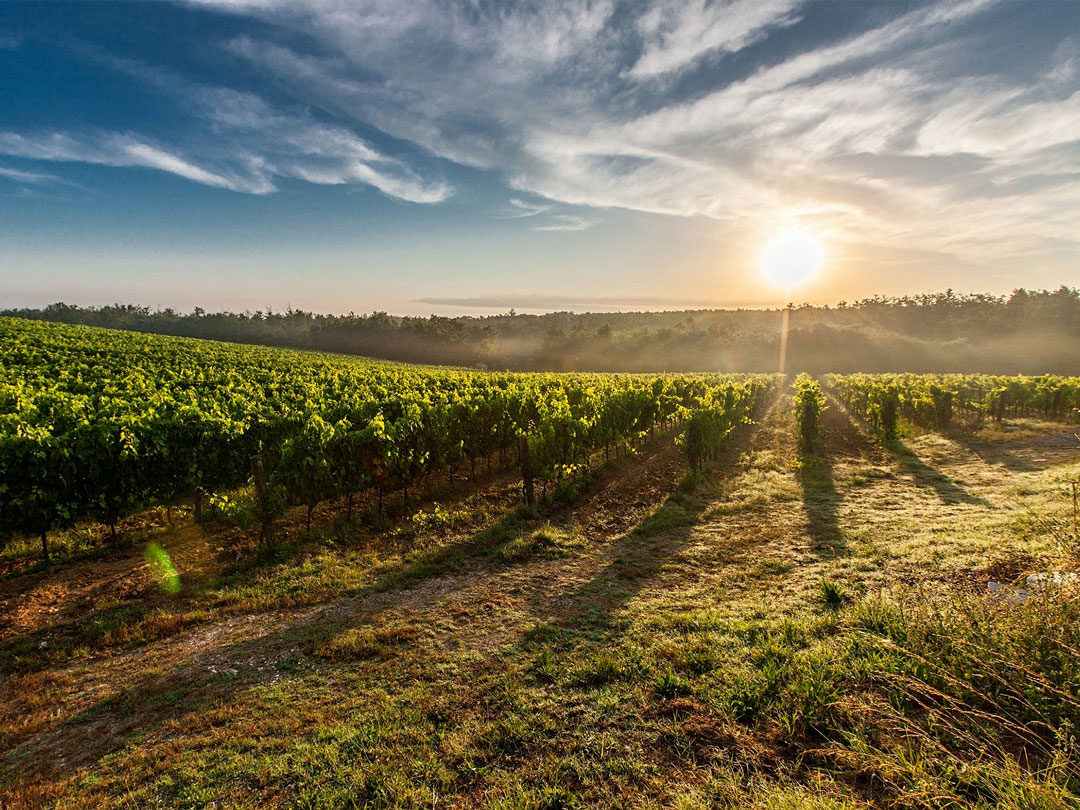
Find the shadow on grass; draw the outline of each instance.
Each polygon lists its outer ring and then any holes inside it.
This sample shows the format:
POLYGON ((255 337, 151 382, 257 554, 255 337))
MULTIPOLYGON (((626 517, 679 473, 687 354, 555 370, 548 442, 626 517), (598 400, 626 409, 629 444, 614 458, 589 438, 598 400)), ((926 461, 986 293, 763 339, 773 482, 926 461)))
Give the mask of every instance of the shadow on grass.
POLYGON ((617 542, 609 562, 590 579, 553 596, 534 600, 530 608, 538 620, 572 626, 584 621, 596 630, 610 627, 614 615, 654 580, 661 570, 687 546, 695 526, 705 509, 705 503, 688 492, 676 492, 634 529, 617 542))
MULTIPOLYGON (((610 551, 611 560, 591 578, 550 598, 535 600, 531 606, 536 619, 564 627, 586 623, 591 629, 602 631, 615 627, 614 616, 641 591, 654 582, 658 574, 688 546, 696 526, 710 503, 701 491, 702 481, 694 475, 688 475, 676 490, 669 495, 660 506, 614 544, 610 551)), ((731 473, 746 450, 758 427, 756 423, 744 426, 734 435, 710 469, 711 473, 731 473)), ((782 400, 778 397, 769 407, 776 408, 782 400)))
POLYGON ((957 427, 946 433, 947 437, 978 457, 983 462, 992 466, 1001 466, 1012 472, 1030 472, 1044 469, 1067 460, 1074 450, 1080 456, 1080 443, 1074 430, 1065 429, 1058 433, 1051 432, 1002 441, 985 441, 957 427))
POLYGON ((903 442, 896 442, 891 449, 901 466, 901 470, 912 477, 916 484, 933 490, 944 504, 966 504, 986 506, 990 503, 983 498, 971 494, 962 486, 939 470, 927 464, 903 442))
MULTIPOLYGON (((506 514, 486 529, 448 543, 413 552, 400 561, 376 571, 374 582, 336 594, 325 604, 300 608, 292 615, 281 616, 278 608, 263 628, 253 619, 243 637, 224 646, 200 645, 168 668, 137 677, 123 692, 107 697, 62 723, 55 732, 43 734, 11 747, 8 768, 14 757, 26 764, 37 763, 30 778, 53 768, 46 749, 57 734, 66 739, 67 767, 91 766, 102 758, 121 750, 134 739, 153 734, 161 725, 200 713, 212 705, 221 705, 266 681, 268 670, 283 670, 299 650, 310 655, 341 634, 378 620, 378 615, 406 602, 411 613, 432 607, 461 587, 450 575, 479 568, 495 571, 510 565, 500 551, 527 532, 539 529, 548 511, 558 507, 558 502, 536 508, 521 507, 506 514), (105 726, 111 733, 100 734, 105 726)), ((257 566, 237 576, 257 576, 262 567, 257 566)), ((644 458, 644 463, 661 448, 656 448, 644 458)))
POLYGON ((846 549, 846 542, 838 521, 838 510, 844 499, 835 486, 832 462, 826 457, 811 455, 803 458, 799 471, 799 480, 802 492, 803 506, 807 521, 807 531, 810 537, 812 550, 819 554, 838 555, 846 549))

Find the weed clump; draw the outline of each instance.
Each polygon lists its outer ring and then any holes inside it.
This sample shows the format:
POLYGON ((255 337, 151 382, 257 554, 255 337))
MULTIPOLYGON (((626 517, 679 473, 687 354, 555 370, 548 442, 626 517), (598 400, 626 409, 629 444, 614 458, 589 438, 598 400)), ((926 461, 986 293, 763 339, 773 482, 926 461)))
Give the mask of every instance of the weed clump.
POLYGON ((823 577, 818 584, 818 590, 821 600, 828 609, 836 610, 842 607, 847 597, 847 592, 843 585, 835 581, 823 577))
POLYGON ((655 680, 654 685, 656 693, 662 697, 669 698, 681 695, 686 695, 690 693, 690 684, 671 669, 664 670, 655 680))
POLYGON ((845 613, 839 633, 802 648, 797 634, 766 633, 753 640, 754 669, 725 692, 724 702, 730 715, 745 725, 777 727, 790 741, 811 748, 852 779, 871 778, 897 806, 927 808, 948 806, 1074 808, 1080 785, 1075 735, 1080 721, 1080 603, 1066 587, 1020 604, 968 594, 932 599, 910 590, 864 600, 845 613))

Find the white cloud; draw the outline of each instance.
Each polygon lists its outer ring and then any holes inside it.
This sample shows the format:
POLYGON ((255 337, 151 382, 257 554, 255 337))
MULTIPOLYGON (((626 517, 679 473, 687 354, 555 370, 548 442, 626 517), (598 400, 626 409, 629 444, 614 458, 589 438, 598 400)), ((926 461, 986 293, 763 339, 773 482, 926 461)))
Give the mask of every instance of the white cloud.
POLYGON ((550 204, 536 203, 529 202, 518 198, 511 198, 507 201, 511 209, 511 213, 507 214, 505 218, 515 218, 532 217, 549 211, 554 207, 550 204))
POLYGON ((541 232, 550 231, 580 231, 585 230, 591 227, 595 224, 595 220, 575 215, 563 214, 558 214, 551 217, 545 223, 534 226, 532 230, 541 232))
POLYGON ((203 168, 177 155, 125 133, 105 132, 80 136, 63 133, 41 133, 29 136, 13 132, 0 132, 0 153, 18 157, 41 160, 79 162, 120 167, 140 167, 161 170, 210 186, 254 193, 264 193, 274 189, 264 181, 249 182, 239 178, 229 178, 203 168))
POLYGON ((0 177, 6 178, 15 182, 35 184, 39 183, 55 181, 59 179, 54 175, 43 173, 20 170, 4 166, 0 166, 0 177))
POLYGON ((957 94, 921 128, 919 135, 919 150, 931 154, 961 152, 1005 158, 1010 163, 1010 156, 1028 155, 1050 147, 1080 140, 1080 90, 1061 100, 1034 99, 1020 88, 996 92, 988 92, 977 98, 965 93, 957 94))
POLYGON ((343 123, 330 127, 306 115, 282 114, 249 93, 173 83, 173 92, 247 151, 245 158, 179 150, 174 168, 253 186, 285 176, 321 183, 367 183, 403 200, 432 201, 444 198, 450 189, 421 179, 408 167, 381 154, 349 129, 361 123, 451 162, 500 171, 523 198, 510 202, 513 216, 535 216, 539 229, 588 228, 589 217, 559 212, 558 203, 736 220, 761 228, 791 217, 807 220, 839 237, 972 259, 1034 249, 1055 239, 1076 245, 1075 215, 1080 191, 1076 168, 1080 137, 1080 81, 1076 43, 1065 36, 1038 58, 1049 61, 1036 80, 980 61, 973 25, 997 9, 997 0, 945 0, 905 10, 882 3, 864 15, 877 22, 849 34, 800 28, 816 10, 794 0, 650 2, 618 5, 614 0, 553 0, 545 3, 493 4, 446 0, 189 0, 218 11, 259 17, 291 33, 271 39, 248 34, 219 45, 273 79, 275 88, 343 123), (783 30, 784 47, 756 49, 756 67, 731 57, 783 30), (525 202, 532 193, 546 202, 525 202))
POLYGON ((380 153, 346 127, 320 123, 305 115, 279 113, 254 94, 227 89, 189 84, 168 76, 168 81, 180 95, 196 108, 198 114, 229 135, 234 143, 258 164, 251 173, 262 178, 277 176, 298 178, 315 184, 338 185, 359 183, 369 185, 392 197, 416 203, 434 203, 444 201, 451 193, 450 185, 440 182, 425 182, 403 163, 380 153))
POLYGON ((685 3, 659 4, 650 9, 639 18, 637 26, 646 46, 628 74, 635 77, 645 77, 668 73, 684 67, 710 51, 736 52, 765 36, 768 29, 792 23, 796 18, 793 12, 800 0, 729 0, 725 2, 709 2, 705 0, 691 0, 685 3))
POLYGON ((313 183, 330 185, 367 184, 392 197, 416 203, 443 202, 452 193, 448 183, 424 181, 402 162, 378 152, 347 127, 320 122, 305 113, 281 113, 253 93, 195 83, 141 63, 107 57, 88 49, 86 54, 153 87, 204 122, 203 134, 188 137, 182 147, 150 142, 151 138, 133 133, 104 132, 0 133, 0 153, 42 160, 74 161, 115 166, 144 167, 168 172, 201 184, 251 194, 266 194, 276 191, 275 178, 297 178, 313 183))

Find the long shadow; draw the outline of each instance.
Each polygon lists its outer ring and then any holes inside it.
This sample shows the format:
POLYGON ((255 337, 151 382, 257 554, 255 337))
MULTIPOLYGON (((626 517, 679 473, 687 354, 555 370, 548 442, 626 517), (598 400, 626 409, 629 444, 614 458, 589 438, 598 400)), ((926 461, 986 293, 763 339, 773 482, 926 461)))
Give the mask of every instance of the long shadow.
POLYGON ((531 611, 537 619, 561 625, 575 625, 583 621, 598 630, 610 626, 613 616, 654 580, 664 567, 688 545, 695 526, 707 506, 691 493, 677 492, 667 498, 659 508, 621 539, 612 550, 613 558, 591 578, 568 591, 563 591, 554 596, 532 600, 531 611))
MULTIPOLYGON (((555 597, 535 599, 532 604, 532 612, 537 619, 566 627, 586 622, 595 631, 613 627, 613 617, 638 594, 653 582, 663 569, 689 545, 696 525, 709 505, 688 479, 687 483, 669 495, 657 509, 623 537, 612 549, 613 559, 592 577, 571 590, 562 592, 555 597)), ((742 427, 726 446, 712 468, 714 472, 730 474, 744 454, 766 413, 759 421, 742 427)), ((781 400, 779 394, 768 409, 778 407, 781 400)))
MULTIPOLYGON (((176 608, 179 603, 164 604, 161 599, 141 595, 136 599, 84 613, 73 619, 0 638, 0 679, 19 673, 34 672, 55 665, 63 650, 76 648, 89 642, 92 648, 96 639, 85 634, 120 619, 129 623, 163 608, 176 608)), ((462 560, 493 544, 492 536, 524 519, 525 510, 513 509, 498 523, 458 542, 436 546, 410 556, 410 562, 388 571, 378 587, 382 590, 406 586, 436 571, 450 571, 461 567, 462 560)), ((287 537, 270 553, 249 555, 227 564, 215 577, 216 587, 243 586, 254 582, 272 568, 295 559, 296 552, 304 547, 305 537, 287 537)), ((478 471, 476 477, 451 483, 436 481, 431 492, 404 505, 387 500, 383 514, 397 521, 402 521, 410 514, 409 507, 429 508, 440 500, 446 504, 475 493, 480 485, 489 484, 508 474, 508 468, 490 465, 487 472, 478 471)), ((131 558, 131 550, 144 544, 125 540, 122 549, 104 548, 87 555, 87 559, 121 558, 120 551, 129 556, 134 567, 143 561, 143 554, 131 558)), ((62 564, 34 569, 40 576, 30 583, 36 585, 48 582, 49 577, 65 574, 68 562, 81 561, 83 557, 70 557, 62 564)), ((365 506, 375 508, 375 495, 367 494, 355 500, 354 513, 360 516, 365 506)), ((330 502, 319 505, 328 526, 339 517, 330 502)), ((192 623, 178 623, 168 636, 185 629, 192 623)), ((192 583, 196 579, 189 573, 184 573, 184 583, 192 583)), ((380 547, 380 551, 396 552, 402 549, 380 547)), ((165 636, 156 636, 146 643, 160 641, 165 636)), ((196 609, 192 603, 180 609, 196 609)), ((6 575, 0 575, 1 588, 6 575)), ((0 632, 5 630, 0 617, 0 632)), ((32 572, 19 572, 20 577, 32 572)))
POLYGON ((839 522, 839 510, 845 498, 835 486, 834 459, 851 458, 866 461, 876 459, 880 451, 857 425, 845 408, 830 395, 822 415, 820 440, 817 453, 805 456, 799 468, 799 479, 807 531, 813 551, 822 556, 836 556, 846 551, 847 543, 839 522))
POLYGON ((380 614, 408 600, 410 608, 418 611, 444 597, 447 591, 434 588, 418 592, 410 586, 458 570, 470 561, 480 566, 517 532, 528 517, 519 509, 487 529, 461 542, 389 568, 371 585, 343 594, 313 613, 263 635, 249 636, 231 645, 202 649, 164 673, 154 672, 140 677, 125 689, 72 716, 53 731, 12 746, 7 762, 0 761, 0 770, 10 780, 18 766, 33 763, 33 772, 24 775, 37 779, 61 775, 48 751, 50 735, 62 736, 69 751, 66 767, 90 767, 105 757, 123 749, 131 740, 153 733, 155 729, 225 703, 237 695, 266 681, 266 672, 243 664, 257 659, 285 672, 298 649, 306 656, 344 632, 371 622, 380 614), (354 611, 340 611, 342 598, 355 603, 354 611), (108 727, 111 733, 102 736, 101 727, 108 727))
MULTIPOLYGON (((52 730, 18 743, 0 765, 9 777, 38 778, 61 774, 49 752, 51 738, 65 737, 65 748, 72 752, 63 768, 88 767, 123 748, 134 739, 147 737, 166 724, 195 716, 265 682, 266 674, 242 663, 256 658, 283 673, 297 647, 308 653, 338 635, 406 602, 411 612, 435 605, 459 586, 448 580, 446 588, 430 587, 435 577, 465 568, 504 566, 499 551, 528 527, 539 524, 545 516, 518 509, 476 535, 417 556, 383 571, 376 581, 347 595, 349 601, 335 600, 259 637, 248 636, 228 646, 204 649, 164 673, 146 673, 123 693, 106 698, 52 730), (240 671, 229 675, 214 674, 210 666, 233 661, 240 671), (423 581, 425 588, 409 587, 423 581)), ((568 595, 569 611, 550 611, 552 601, 565 602, 558 595, 533 606, 539 615, 559 616, 592 632, 596 622, 617 634, 611 615, 649 583, 687 543, 705 505, 689 488, 673 492, 659 509, 628 535, 604 570, 568 595)), ((747 446, 754 427, 741 429, 719 463, 720 468, 732 467, 747 446)), ((533 640, 528 636, 509 646, 529 646, 533 640)))
POLYGON ((927 464, 912 450, 905 443, 897 442, 893 448, 894 455, 900 463, 902 471, 910 476, 917 484, 934 490, 944 504, 956 504, 960 503, 984 506, 988 506, 989 502, 983 498, 972 494, 955 481, 937 469, 927 464))
POLYGON ((1027 472, 1041 470, 1053 465, 1054 461, 1044 461, 1040 463, 1031 458, 1018 454, 1015 450, 1035 452, 1033 445, 1043 443, 1038 452, 1055 454, 1074 449, 1080 451, 1080 442, 1076 442, 1076 434, 1071 430, 1063 430, 1061 434, 1038 435, 1014 441, 1020 446, 1008 449, 1001 443, 984 441, 959 428, 954 428, 946 434, 949 438, 962 446, 988 465, 1000 465, 1011 471, 1018 472, 1027 472))
MULTIPOLYGON (((945 504, 964 503, 978 505, 988 505, 987 501, 968 492, 961 485, 938 470, 928 465, 909 447, 901 441, 896 441, 886 447, 900 463, 902 471, 912 477, 916 484, 932 489, 945 504)), ((835 400, 830 399, 830 407, 826 412, 826 419, 831 417, 835 424, 843 415, 845 425, 834 424, 837 433, 845 430, 853 437, 858 437, 852 444, 862 455, 866 455, 871 447, 867 438, 857 429, 855 422, 835 400)), ((829 438, 829 428, 825 427, 826 445, 829 438)))
POLYGON ((837 517, 843 497, 835 487, 832 460, 826 456, 809 456, 804 459, 799 471, 799 480, 802 491, 803 508, 807 519, 807 531, 810 537, 812 549, 819 555, 835 556, 845 552, 847 545, 837 517))
POLYGON ((88 766, 123 748, 133 737, 146 735, 162 725, 203 711, 210 703, 223 701, 264 681, 266 674, 250 667, 225 675, 210 670, 214 663, 285 660, 297 647, 309 653, 344 632, 370 622, 374 617, 407 601, 411 611, 420 610, 441 600, 454 587, 416 589, 411 586, 466 569, 489 568, 494 572, 507 564, 500 556, 500 550, 544 519, 544 510, 520 508, 503 516, 497 523, 475 534, 419 553, 382 571, 374 582, 344 594, 306 616, 261 636, 249 637, 230 645, 202 650, 167 671, 144 675, 122 693, 110 696, 65 721, 59 728, 16 745, 0 769, 12 773, 14 763, 36 763, 32 776, 50 775, 52 758, 39 745, 49 746, 48 736, 63 735, 72 754, 65 767, 88 766), (99 733, 106 718, 113 732, 105 737, 99 733), (342 611, 342 599, 348 599, 356 609, 342 611))

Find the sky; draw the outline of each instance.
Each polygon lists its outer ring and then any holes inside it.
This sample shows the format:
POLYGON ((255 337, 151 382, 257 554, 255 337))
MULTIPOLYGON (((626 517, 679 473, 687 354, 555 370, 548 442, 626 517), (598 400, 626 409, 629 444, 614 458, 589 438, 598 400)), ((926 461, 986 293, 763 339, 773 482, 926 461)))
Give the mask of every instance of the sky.
POLYGON ((976 0, 853 2, 655 0, 186 0, 179 2, 8 2, 0 4, 0 307, 125 302, 154 307, 460 314, 557 309, 589 311, 823 303, 951 289, 994 293, 1080 284, 1080 2, 976 0), (760 259, 779 236, 797 230, 820 249, 821 270, 807 283, 785 289, 764 278, 760 259))

